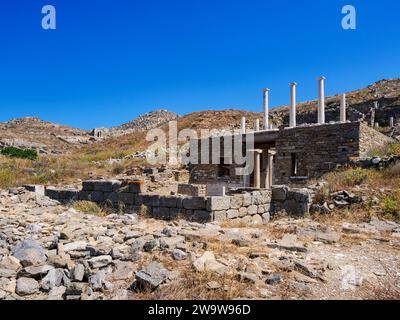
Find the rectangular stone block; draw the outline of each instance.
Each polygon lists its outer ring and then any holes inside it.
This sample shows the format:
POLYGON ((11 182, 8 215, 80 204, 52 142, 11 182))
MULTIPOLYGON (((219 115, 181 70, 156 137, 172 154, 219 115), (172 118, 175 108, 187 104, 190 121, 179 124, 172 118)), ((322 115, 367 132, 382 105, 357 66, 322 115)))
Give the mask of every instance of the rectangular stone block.
POLYGON ((50 189, 50 188, 45 190, 45 195, 50 198, 55 200, 59 200, 59 191, 55 189, 50 189))
POLYGON ((239 210, 235 209, 231 209, 227 211, 227 219, 234 219, 239 217, 239 210))
POLYGON ((207 187, 207 196, 225 196, 226 194, 226 189, 225 185, 217 184, 208 184, 207 187))
POLYGON ((159 205, 162 207, 176 208, 177 206, 177 201, 178 201, 177 197, 167 196, 161 196, 159 199, 159 205))
POLYGON ((225 210, 221 210, 223 211, 214 211, 212 214, 214 222, 215 221, 225 221, 227 218, 227 211, 225 210))
POLYGON ((206 198, 202 197, 190 197, 183 200, 183 206, 185 209, 198 210, 205 209, 206 207, 206 198))
POLYGON ((82 184, 82 191, 94 191, 94 185, 95 181, 91 180, 86 180, 88 181, 83 181, 82 184))
POLYGON ((202 222, 211 222, 212 218, 211 212, 203 210, 194 210, 193 217, 193 221, 202 222))
POLYGON ((206 207, 208 211, 215 211, 228 210, 231 206, 231 197, 227 196, 224 197, 220 196, 214 196, 212 197, 208 197, 207 200, 207 205, 206 207))
POLYGON ((137 181, 133 182, 130 182, 128 185, 128 191, 132 193, 142 193, 146 192, 146 188, 145 183, 144 181, 137 181))
POLYGON ((285 201, 287 197, 288 189, 288 187, 286 186, 272 186, 272 200, 275 201, 285 201))
POLYGON ((119 199, 119 193, 115 192, 110 192, 112 193, 104 193, 104 201, 107 201, 113 204, 114 203, 118 203, 119 199))
POLYGON ((116 191, 120 188, 122 183, 120 181, 116 180, 99 180, 97 181, 93 181, 95 191, 110 192, 116 191))
POLYGON ((119 193, 118 196, 118 201, 122 202, 128 205, 132 205, 135 204, 134 201, 134 195, 131 193, 119 193))
POLYGON ((238 209, 243 206, 243 195, 235 195, 230 197, 230 208, 233 209, 238 209))
POLYGON ((170 217, 170 208, 162 207, 153 207, 152 210, 152 216, 155 218, 161 219, 165 219, 170 217))
POLYGON ((159 205, 159 196, 157 195, 147 195, 143 197, 143 204, 148 205, 146 206, 158 207, 159 205))

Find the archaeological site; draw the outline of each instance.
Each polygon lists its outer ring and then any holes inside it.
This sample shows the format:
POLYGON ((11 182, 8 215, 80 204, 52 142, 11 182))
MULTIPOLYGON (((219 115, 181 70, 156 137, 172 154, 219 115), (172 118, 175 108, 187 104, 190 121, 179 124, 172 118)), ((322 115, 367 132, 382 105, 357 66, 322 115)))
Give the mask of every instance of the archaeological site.
POLYGON ((121 313, 119 308, 103 306, 121 301, 129 308, 127 315, 147 319, 186 319, 196 311, 211 320, 214 315, 255 319, 255 309, 268 318, 272 304, 277 306, 280 318, 290 309, 300 315, 296 308, 285 307, 294 301, 313 301, 313 315, 332 314, 328 309, 316 313, 315 301, 400 301, 400 90, 399 1, 363 2, 345 5, 339 1, 198 1, 51 1, 47 4, 33 1, 2 1, 0 102, 0 307, 12 304, 11 315, 22 310, 35 314, 65 315, 58 307, 55 313, 47 312, 47 305, 59 303, 74 317, 82 314, 69 304, 107 308, 114 316, 121 313), (37 309, 14 307, 14 303, 29 304, 47 304, 37 309))

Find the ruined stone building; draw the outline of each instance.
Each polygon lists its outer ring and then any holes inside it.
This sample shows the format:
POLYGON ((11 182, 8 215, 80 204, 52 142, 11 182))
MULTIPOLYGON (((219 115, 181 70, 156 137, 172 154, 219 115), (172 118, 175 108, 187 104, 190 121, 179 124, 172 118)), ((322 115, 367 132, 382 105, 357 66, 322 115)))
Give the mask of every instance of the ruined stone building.
POLYGON ((263 130, 260 130, 260 125, 257 119, 253 130, 247 131, 245 125, 245 119, 242 119, 242 127, 241 132, 243 143, 240 147, 233 148, 232 154, 250 152, 254 155, 254 171, 248 176, 238 175, 235 169, 241 165, 236 164, 233 158, 224 156, 225 140, 233 139, 233 136, 211 137, 207 143, 198 142, 199 160, 202 154, 211 154, 208 160, 190 164, 190 183, 239 187, 269 188, 273 185, 286 184, 304 184, 356 159, 366 157, 369 151, 390 142, 392 140, 362 121, 352 122, 346 120, 346 98, 344 94, 341 99, 340 118, 337 122, 325 123, 324 77, 319 78, 318 123, 298 126, 296 124, 296 83, 291 83, 291 105, 289 127, 281 127, 277 129, 271 129, 268 118, 268 89, 264 89, 264 113, 263 130), (210 150, 212 144, 220 144, 220 156, 217 162, 211 160, 212 154, 210 150), (245 142, 250 136, 254 137, 254 148, 246 150, 245 142))

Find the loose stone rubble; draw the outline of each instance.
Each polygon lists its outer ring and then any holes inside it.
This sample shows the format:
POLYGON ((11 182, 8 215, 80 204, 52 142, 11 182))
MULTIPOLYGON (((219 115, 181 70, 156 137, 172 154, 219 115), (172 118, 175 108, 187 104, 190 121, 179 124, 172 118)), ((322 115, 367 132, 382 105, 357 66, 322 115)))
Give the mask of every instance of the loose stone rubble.
MULTIPOLYGON (((389 274, 399 275, 400 258, 397 250, 400 244, 400 224, 373 218, 368 222, 358 224, 345 222, 328 227, 307 218, 299 219, 283 218, 255 225, 237 224, 233 221, 219 221, 201 223, 184 220, 165 221, 139 217, 135 214, 110 214, 105 217, 99 217, 76 211, 67 205, 22 188, 0 191, 0 299, 38 299, 59 300, 136 299, 153 292, 171 292, 167 289, 174 286, 183 288, 188 284, 187 273, 214 275, 212 279, 199 284, 207 292, 231 294, 231 298, 277 299, 298 298, 359 298, 361 289, 365 283, 380 284, 384 279, 392 281, 389 274), (241 291, 232 292, 232 285, 226 287, 225 282, 230 276, 236 284, 243 287, 241 291)), ((209 204, 226 211, 223 201, 209 204)), ((240 201, 235 198, 229 205, 239 206, 240 201)), ((177 296, 165 296, 172 299, 177 296)))

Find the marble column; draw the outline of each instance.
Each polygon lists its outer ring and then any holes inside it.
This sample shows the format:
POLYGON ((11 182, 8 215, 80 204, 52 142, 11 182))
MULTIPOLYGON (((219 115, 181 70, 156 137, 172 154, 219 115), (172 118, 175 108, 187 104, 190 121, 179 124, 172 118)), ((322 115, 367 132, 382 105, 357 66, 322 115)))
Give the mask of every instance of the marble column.
POLYGON ((340 109, 340 121, 341 123, 345 123, 347 119, 346 118, 346 94, 342 94, 341 98, 340 109))
POLYGON ((264 130, 268 130, 269 128, 269 91, 271 91, 267 88, 266 87, 263 91, 263 107, 264 115, 263 124, 264 130))
POLYGON ((296 82, 292 82, 291 84, 290 82, 290 93, 291 97, 290 114, 289 126, 292 127, 296 127, 296 88, 297 84, 296 82))
POLYGON ((244 117, 242 117, 241 122, 241 132, 242 134, 246 134, 246 118, 244 117))
POLYGON ((325 93, 324 82, 326 78, 325 77, 321 77, 319 78, 318 79, 318 123, 321 124, 325 124, 325 93))
POLYGON ((258 119, 256 119, 254 125, 254 130, 255 132, 260 131, 260 120, 258 119))

